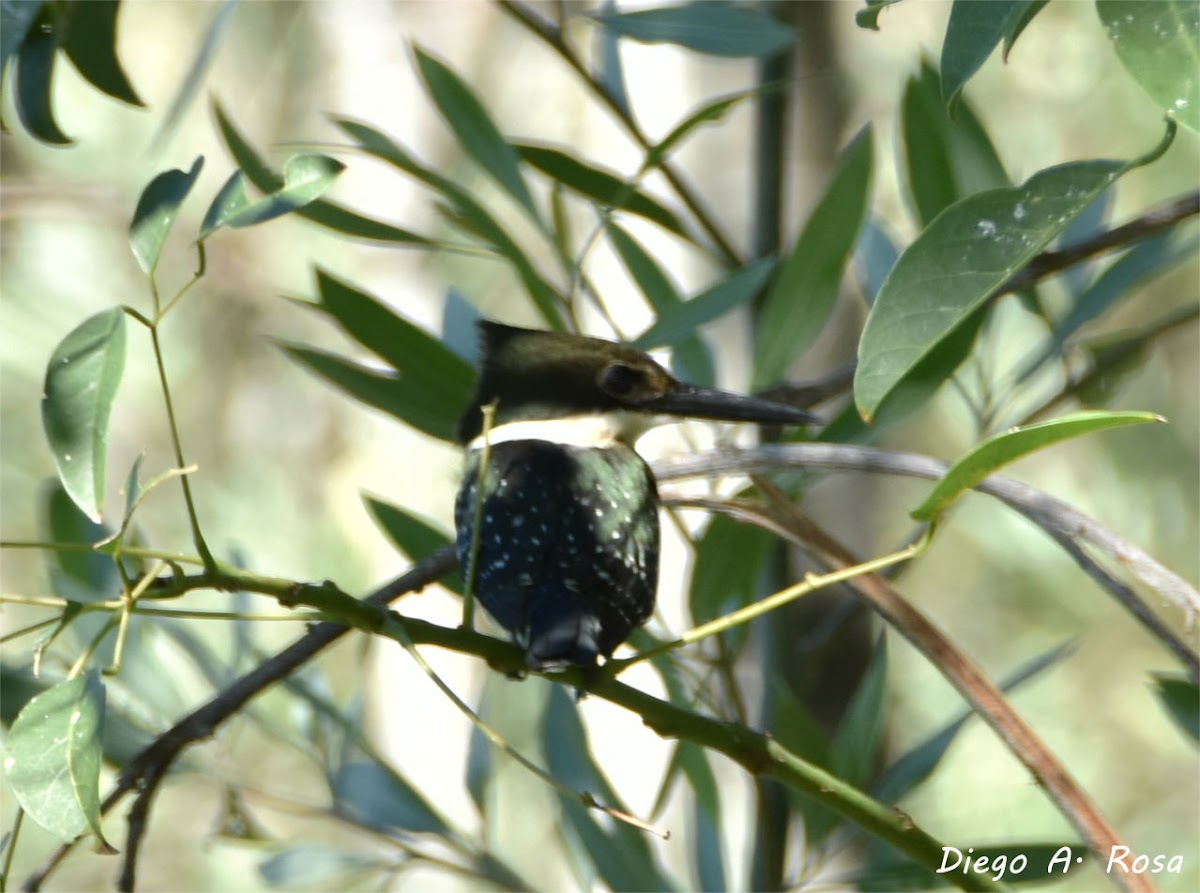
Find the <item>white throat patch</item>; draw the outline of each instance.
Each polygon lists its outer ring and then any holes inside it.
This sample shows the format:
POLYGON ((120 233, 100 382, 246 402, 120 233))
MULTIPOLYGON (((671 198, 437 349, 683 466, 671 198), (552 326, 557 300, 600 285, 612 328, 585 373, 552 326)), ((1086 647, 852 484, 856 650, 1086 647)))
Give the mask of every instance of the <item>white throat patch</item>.
MULTIPOLYGON (((536 440, 578 447, 607 447, 619 441, 631 444, 657 421, 653 415, 619 411, 598 413, 555 419, 513 421, 491 428, 488 439, 493 444, 524 440, 536 440)), ((481 433, 468 444, 468 450, 474 451, 483 449, 484 438, 481 433)))

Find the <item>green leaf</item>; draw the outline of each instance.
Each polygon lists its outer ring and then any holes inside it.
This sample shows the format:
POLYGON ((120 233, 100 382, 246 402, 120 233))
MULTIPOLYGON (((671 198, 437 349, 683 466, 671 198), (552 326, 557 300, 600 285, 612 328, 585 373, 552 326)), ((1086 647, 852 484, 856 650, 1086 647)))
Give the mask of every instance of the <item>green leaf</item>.
POLYGON ((66 145, 74 142, 59 129, 53 114, 52 105, 54 67, 62 33, 62 23, 52 7, 46 5, 41 8, 33 25, 28 29, 17 53, 16 70, 16 86, 13 97, 18 115, 22 123, 32 136, 51 145, 66 145))
MULTIPOLYGON (((372 518, 393 545, 414 561, 421 560, 453 542, 453 538, 418 516, 402 508, 365 495, 364 501, 372 518)), ((461 594, 464 588, 460 576, 457 572, 438 581, 452 591, 461 594)))
POLYGON ((105 693, 98 671, 93 671, 58 684, 29 701, 14 721, 8 736, 5 772, 12 790, 25 812, 46 830, 64 842, 70 842, 89 829, 94 833, 102 846, 113 852, 103 837, 100 821, 99 778, 105 693))
POLYGON ((371 369, 339 356, 299 345, 280 344, 289 357, 358 400, 438 439, 454 443, 458 415, 466 404, 449 406, 398 372, 388 372, 371 369))
POLYGON ((1177 725, 1195 741, 1200 742, 1200 686, 1189 679, 1161 673, 1153 674, 1155 690, 1164 708, 1177 725))
MULTIPOLYGON (((559 793, 559 801, 565 823, 576 836, 592 860, 597 870, 610 890, 671 890, 675 887, 660 869, 646 834, 618 821, 607 828, 601 826, 594 817, 597 813, 584 807, 578 798, 559 793)), ((589 792, 601 803, 625 812, 629 811, 591 755, 585 731, 573 701, 561 686, 553 686, 541 727, 543 748, 550 774, 572 790, 589 792)))
POLYGON ((470 88, 446 65, 418 47, 413 47, 419 72, 432 99, 455 134, 462 149, 484 168, 529 214, 534 221, 540 223, 539 215, 521 173, 517 153, 504 138, 470 88))
POLYGON ((41 407, 43 426, 63 485, 74 502, 93 520, 99 520, 103 500, 109 417, 124 368, 126 339, 123 307, 116 307, 93 316, 76 328, 57 346, 48 364, 41 407))
MULTIPOLYGON (((391 224, 359 214, 333 202, 319 198, 296 211, 297 215, 330 229, 356 238, 428 247, 434 244, 429 238, 391 224)), ((234 159, 251 184, 264 193, 272 193, 283 187, 283 179, 268 166, 235 127, 218 102, 213 101, 213 111, 224 141, 234 159)))
POLYGON ((386 867, 378 859, 361 852, 352 851, 320 843, 305 842, 280 851, 258 865, 258 872, 265 883, 274 888, 287 891, 306 889, 322 890, 339 889, 359 889, 364 876, 378 872, 386 867))
POLYGON ((880 13, 887 7, 902 1, 900 0, 866 0, 866 6, 855 13, 856 24, 861 28, 879 31, 878 21, 880 13))
POLYGON ((1020 16, 1008 21, 1009 26, 1005 35, 1002 53, 1002 58, 1006 62, 1013 46, 1018 38, 1046 4, 1049 0, 1034 0, 1024 4, 1024 8, 1020 16))
POLYGON ((117 20, 120 0, 89 0, 70 4, 70 24, 62 47, 82 76, 101 91, 117 99, 138 107, 144 107, 144 103, 138 97, 121 66, 116 53, 117 20))
MULTIPOLYGON (((48 553, 47 558, 52 588, 56 595, 74 602, 89 603, 111 599, 120 588, 120 580, 112 557, 96 551, 79 551, 64 549, 48 553)), ((45 529, 54 543, 92 546, 109 538, 112 532, 106 526, 96 523, 84 514, 63 488, 59 480, 50 480, 44 496, 45 529)))
MULTIPOLYGON (((667 275, 648 252, 621 228, 609 221, 606 231, 621 261, 659 317, 673 312, 683 301, 667 275)), ((682 341, 672 349, 672 366, 679 375, 693 384, 711 386, 716 381, 712 358, 708 347, 698 335, 682 341)))
POLYGON ((643 164, 643 171, 650 170, 660 165, 668 156, 672 150, 698 127, 707 124, 719 122, 730 110, 745 100, 763 95, 769 92, 779 89, 779 85, 767 83, 756 88, 721 97, 691 113, 656 145, 651 147, 643 164))
POLYGON ((43 0, 0 0, 0 73, 7 73, 9 61, 17 52, 44 5, 43 0))
POLYGON ((195 183, 202 169, 204 161, 203 157, 198 155, 188 173, 178 169, 171 169, 158 174, 146 187, 141 194, 130 225, 130 245, 142 271, 148 276, 153 276, 165 241, 176 219, 180 207, 195 183))
POLYGON ((451 412, 456 413, 467 406, 473 393, 475 373, 471 366, 436 338, 402 317, 375 298, 322 270, 317 268, 318 301, 317 307, 339 323, 349 336, 379 356, 400 373, 411 386, 423 388, 434 399, 445 402, 451 412))
POLYGON ((271 220, 310 204, 325 191, 346 167, 340 162, 322 154, 299 154, 291 157, 285 162, 283 170, 284 185, 258 201, 251 202, 247 200, 240 175, 236 174, 226 183, 206 213, 199 235, 201 240, 219 227, 243 228, 271 220))
MULTIPOLYGON (((871 792, 882 803, 896 803, 930 777, 956 737, 969 720, 977 714, 969 707, 943 729, 916 745, 896 759, 881 776, 871 792)), ((1075 648, 1074 642, 1068 640, 1029 661, 1001 682, 1000 689, 1007 694, 1072 654, 1075 648)))
POLYGON ((1194 239, 1180 239, 1170 231, 1137 244, 1108 266, 1074 301, 1065 317, 1055 325, 1051 341, 1044 350, 1030 361, 1018 380, 1024 380, 1046 362, 1059 355, 1067 341, 1081 328, 1110 310, 1118 302, 1134 295, 1144 282, 1163 273, 1186 258, 1194 256, 1195 246, 1194 239))
POLYGON ((860 339, 855 380, 855 403, 864 419, 870 420, 886 397, 940 344, 963 326, 1006 281, 1046 247, 1099 193, 1126 171, 1154 160, 1171 144, 1175 127, 1170 121, 1164 139, 1150 154, 1131 162, 1101 160, 1070 163, 1039 171, 1021 187, 998 189, 966 197, 943 211, 901 255, 879 294, 860 339))
POLYGON ((449 829, 445 821, 421 794, 401 776, 380 763, 367 761, 355 761, 342 764, 331 783, 335 811, 369 827, 384 831, 398 830, 414 833, 447 834, 449 829))
POLYGON ((613 173, 584 164, 571 155, 552 147, 523 143, 515 145, 521 159, 576 192, 606 207, 628 211, 649 220, 685 239, 690 238, 677 216, 669 209, 613 173))
POLYGON ((887 677, 887 638, 881 635, 863 679, 850 701, 843 717, 830 743, 829 751, 834 774, 861 789, 872 777, 883 739, 886 711, 884 700, 887 677))
POLYGON ((739 523, 724 515, 716 514, 712 518, 696 547, 696 557, 691 582, 689 605, 692 623, 701 624, 750 603, 757 597, 759 578, 764 559, 773 541, 771 534, 756 525, 739 523))
POLYGON ((901 107, 906 179, 910 200, 921 223, 926 225, 948 206, 974 192, 1008 186, 1010 181, 987 132, 968 103, 960 101, 953 121, 949 116, 942 98, 942 87, 938 73, 923 59, 919 74, 911 78, 906 85, 901 107))
POLYGON ((185 113, 191 106, 197 94, 206 81, 206 76, 216 56, 222 37, 228 28, 238 4, 238 0, 223 0, 213 18, 197 48, 187 71, 167 106, 151 146, 151 152, 158 151, 167 144, 178 129, 185 113))
POLYGON ((704 54, 732 58, 762 58, 775 55, 788 49, 799 39, 798 33, 769 14, 757 8, 711 0, 626 13, 592 14, 592 18, 617 34, 645 43, 670 43, 704 54))
POLYGON ((940 65, 944 102, 952 114, 966 81, 976 73, 999 43, 1025 20, 1027 9, 1037 0, 993 0, 983 3, 972 0, 954 0, 943 44, 940 65))
POLYGON ((1096 9, 1118 56, 1125 68, 1158 106, 1193 131, 1200 131, 1200 78, 1196 75, 1200 64, 1200 5, 1193 0, 1097 0, 1096 9))
POLYGON ((696 334, 698 328, 751 299, 765 286, 775 266, 774 259, 762 258, 734 272, 700 294, 666 311, 632 343, 639 351, 661 346, 674 346, 696 334))
POLYGON ((776 383, 786 375, 789 365, 815 342, 833 309, 846 266, 867 211, 872 169, 872 131, 868 125, 846 147, 823 195, 806 222, 765 299, 757 328, 754 385, 759 388, 776 383))
POLYGON ((1120 412, 1084 411, 1045 422, 1014 429, 991 437, 956 462, 934 488, 920 506, 909 513, 917 521, 931 521, 963 492, 971 488, 999 468, 1023 456, 1064 440, 1090 433, 1128 425, 1166 421, 1161 416, 1145 412, 1120 412))
POLYGON ((532 263, 508 233, 468 191, 417 162, 404 148, 379 131, 367 125, 346 119, 335 119, 334 123, 356 141, 363 150, 387 162, 427 185, 449 200, 457 214, 454 224, 476 234, 494 247, 497 252, 509 261, 541 314, 551 329, 563 331, 564 324, 558 308, 562 302, 557 294, 538 274, 532 263))

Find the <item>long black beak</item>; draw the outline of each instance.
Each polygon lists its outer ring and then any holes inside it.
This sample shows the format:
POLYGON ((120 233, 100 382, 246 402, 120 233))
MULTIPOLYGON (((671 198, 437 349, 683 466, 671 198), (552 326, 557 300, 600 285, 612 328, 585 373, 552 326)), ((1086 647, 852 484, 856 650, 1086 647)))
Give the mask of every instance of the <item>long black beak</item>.
POLYGON ((649 411, 677 416, 723 421, 746 422, 781 425, 804 425, 820 423, 821 419, 808 411, 768 400, 712 389, 683 384, 642 407, 649 411))

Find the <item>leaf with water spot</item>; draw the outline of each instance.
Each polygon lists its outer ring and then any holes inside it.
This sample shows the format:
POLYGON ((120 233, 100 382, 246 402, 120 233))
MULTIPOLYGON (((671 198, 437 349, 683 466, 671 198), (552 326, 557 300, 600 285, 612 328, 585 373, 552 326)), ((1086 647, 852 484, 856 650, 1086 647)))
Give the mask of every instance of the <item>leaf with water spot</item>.
POLYGON ((1097 0, 1096 9, 1117 54, 1124 67, 1160 108, 1194 131, 1200 131, 1200 4, 1192 0, 1097 0))
POLYGON ((103 501, 109 417, 124 369, 126 345, 124 308, 115 307, 91 317, 67 335, 54 351, 47 367, 41 409, 44 430, 61 480, 72 500, 92 519, 98 521, 103 501))
MULTIPOLYGON (((1131 162, 1101 160, 1074 162, 1040 171, 1019 187, 988 190, 959 200, 940 213, 900 256, 880 291, 860 340, 854 386, 856 407, 863 418, 871 421, 885 401, 929 356, 967 324, 985 302, 1062 232, 1068 223, 1123 172, 1154 160, 1169 146, 1175 131, 1171 124, 1163 141, 1149 155, 1131 162)), ((939 372, 947 377, 954 369, 949 364, 939 372)))

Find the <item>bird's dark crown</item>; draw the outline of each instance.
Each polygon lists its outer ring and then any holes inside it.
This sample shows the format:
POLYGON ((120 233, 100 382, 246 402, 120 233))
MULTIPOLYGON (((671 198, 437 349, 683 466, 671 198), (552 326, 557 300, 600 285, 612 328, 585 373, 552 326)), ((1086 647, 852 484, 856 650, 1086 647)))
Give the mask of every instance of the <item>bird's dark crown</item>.
POLYGON ((481 407, 498 400, 495 424, 524 420, 561 418, 582 414, 623 410, 652 412, 654 401, 681 386, 677 379, 645 353, 622 344, 579 335, 519 328, 485 320, 479 323, 482 344, 480 373, 474 400, 459 422, 458 439, 466 444, 482 432, 481 407))

